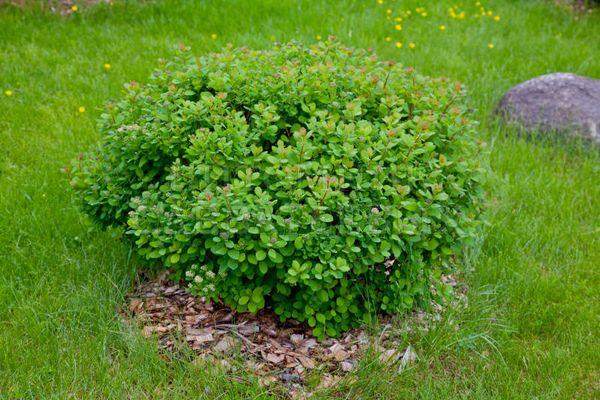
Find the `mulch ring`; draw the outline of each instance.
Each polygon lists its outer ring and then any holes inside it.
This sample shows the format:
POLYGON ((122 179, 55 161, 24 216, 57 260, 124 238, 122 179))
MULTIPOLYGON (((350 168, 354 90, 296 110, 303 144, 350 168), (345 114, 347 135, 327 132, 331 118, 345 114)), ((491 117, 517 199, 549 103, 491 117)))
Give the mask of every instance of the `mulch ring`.
MULTIPOLYGON (((400 371, 418 358, 410 346, 403 350, 399 350, 394 336, 389 334, 390 318, 382 318, 380 329, 376 337, 372 337, 363 329, 354 329, 338 339, 317 340, 310 335, 310 329, 307 325, 292 322, 281 323, 272 310, 263 310, 255 315, 248 313, 238 313, 223 305, 195 297, 188 293, 183 285, 173 283, 168 277, 168 272, 150 280, 143 282, 129 298, 129 310, 123 312, 126 322, 135 321, 143 327, 143 335, 149 337, 157 336, 161 347, 167 351, 174 351, 183 338, 191 348, 201 356, 219 358, 226 363, 226 356, 236 353, 244 357, 249 370, 258 376, 261 383, 266 384, 280 382, 292 390, 302 386, 309 371, 317 368, 322 374, 321 387, 333 385, 345 374, 355 368, 361 355, 368 349, 374 349, 383 363, 395 364, 400 371)), ((425 329, 433 321, 439 319, 439 314, 421 314, 417 315, 409 329, 425 329)))

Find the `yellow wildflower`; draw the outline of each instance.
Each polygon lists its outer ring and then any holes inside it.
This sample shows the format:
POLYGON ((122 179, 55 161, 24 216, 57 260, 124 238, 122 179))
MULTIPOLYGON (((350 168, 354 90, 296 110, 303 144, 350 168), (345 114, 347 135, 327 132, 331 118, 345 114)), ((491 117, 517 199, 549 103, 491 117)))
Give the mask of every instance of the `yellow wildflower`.
POLYGON ((440 25, 439 28, 441 31, 445 31, 446 30, 446 26, 444 25, 440 25))
POLYGON ((5 96, 9 97, 13 95, 13 91, 9 89, 8 89, 4 91, 5 96))
POLYGON ((80 106, 78 109, 79 113, 84 113, 86 110, 84 106, 80 106))
POLYGON ((498 15, 497 14, 494 18, 495 21, 500 21, 500 16, 498 15))
POLYGON ((385 36, 385 41, 388 42, 389 42, 393 39, 389 36, 387 36, 386 38, 385 36))
POLYGON ((107 72, 108 71, 111 69, 111 64, 107 63, 104 64, 104 68, 107 72))
POLYGON ((395 17, 394 20, 396 22, 402 22, 403 18, 402 20, 402 17, 395 17))
POLYGON ((322 39, 321 35, 316 35, 315 37, 317 41, 320 41, 322 39))
POLYGON ((495 47, 493 43, 489 43, 488 46, 488 48, 493 49, 495 47))
POLYGON ((217 35, 218 34, 215 33, 211 34, 211 39, 213 39, 213 40, 217 39, 217 35))
POLYGON ((384 1, 382 0, 377 0, 377 2, 379 5, 383 4, 384 1))
POLYGON ((402 48, 403 45, 402 42, 396 42, 395 45, 397 48, 402 48))
POLYGON ((402 30, 402 26, 400 24, 396 24, 398 25, 395 25, 395 30, 399 30, 398 31, 402 30))
POLYGON ((386 12, 387 14, 391 14, 392 12, 392 10, 391 9, 387 9, 386 12))
POLYGON ((411 43, 410 42, 408 46, 410 49, 414 49, 416 46, 416 44, 412 42, 411 43))
POLYGON ((73 12, 77 12, 78 11, 78 7, 77 5, 73 5, 72 4, 71 9, 73 12))

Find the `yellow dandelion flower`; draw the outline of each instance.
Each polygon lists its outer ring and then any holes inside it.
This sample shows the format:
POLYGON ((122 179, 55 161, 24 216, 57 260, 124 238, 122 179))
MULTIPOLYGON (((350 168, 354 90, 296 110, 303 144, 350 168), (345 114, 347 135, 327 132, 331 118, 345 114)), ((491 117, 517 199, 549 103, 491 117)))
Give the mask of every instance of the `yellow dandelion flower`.
POLYGON ((427 15, 427 12, 422 12, 421 15, 423 17, 427 17, 428 13, 427 15))
POLYGON ((477 6, 481 6, 481 2, 478 1, 474 4, 477 6))
POLYGON ((488 46, 488 48, 493 49, 495 47, 493 43, 489 43, 488 46))
POLYGON ((499 15, 495 15, 497 16, 494 16, 494 20, 496 21, 500 21, 500 19, 501 19, 499 15))
POLYGON ((217 39, 217 35, 218 34, 215 33, 211 34, 211 39, 213 39, 213 40, 217 39))
POLYGON ((396 42, 395 45, 397 48, 402 48, 403 45, 402 42, 396 42))
POLYGON ((315 37, 317 41, 320 41, 322 39, 321 35, 316 35, 315 37))
POLYGON ((84 106, 80 106, 78 109, 79 113, 84 113, 86 110, 84 106))
POLYGON ((394 20, 396 22, 401 22, 403 21, 402 17, 395 17, 394 20))
POLYGON ((459 19, 464 19, 466 15, 466 14, 463 10, 458 16, 459 19))
POLYGON ((107 72, 108 71, 111 69, 111 64, 107 63, 104 64, 104 68, 107 72))
POLYGON ((5 96, 9 97, 13 95, 13 91, 9 89, 8 89, 4 91, 5 96))
POLYGON ((385 41, 388 42, 389 42, 393 39, 389 36, 387 36, 386 38, 385 36, 385 41))
POLYGON ((402 30, 402 26, 399 24, 395 25, 394 29, 398 31, 402 30))
POLYGON ((489 16, 492 16, 493 14, 491 10, 487 12, 488 17, 489 16))
POLYGON ((386 12, 387 14, 391 14, 392 12, 392 10, 391 9, 387 9, 386 12))
POLYGON ((77 5, 73 5, 72 7, 71 5, 71 9, 73 12, 77 12, 78 11, 78 7, 77 5))
POLYGON ((380 5, 384 3, 384 1, 382 0, 377 0, 377 3, 380 5))
POLYGON ((408 46, 410 49, 414 49, 416 48, 416 44, 412 42, 408 44, 408 46))
POLYGON ((439 28, 441 31, 445 31, 446 30, 446 26, 444 25, 440 25, 439 28))

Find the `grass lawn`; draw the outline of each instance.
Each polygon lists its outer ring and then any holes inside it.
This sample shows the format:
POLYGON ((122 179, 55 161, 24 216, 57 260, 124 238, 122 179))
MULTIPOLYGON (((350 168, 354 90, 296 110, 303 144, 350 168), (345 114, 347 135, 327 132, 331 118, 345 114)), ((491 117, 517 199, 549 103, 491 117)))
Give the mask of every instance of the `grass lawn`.
POLYGON ((214 51, 226 44, 266 48, 275 40, 315 41, 316 36, 336 35, 346 45, 374 48, 382 58, 395 59, 426 74, 448 76, 467 84, 489 150, 488 219, 482 249, 470 257, 468 312, 449 316, 430 333, 408 335, 398 347, 414 346, 420 360, 401 375, 365 358, 359 370, 329 392, 320 392, 313 398, 383 399, 398 398, 565 398, 600 398, 600 152, 585 145, 523 139, 489 120, 494 106, 506 89, 519 82, 547 72, 564 71, 600 78, 600 11, 579 17, 544 0, 483 2, 500 20, 489 16, 472 19, 475 1, 464 2, 465 20, 449 18, 447 11, 454 1, 362 1, 239 1, 225 1, 161 1, 106 5, 80 11, 69 17, 3 8, 0 12, 0 290, 0 399, 25 398, 170 398, 249 399, 278 398, 277 391, 269 391, 243 370, 228 374, 216 366, 199 362, 186 353, 169 358, 161 357, 154 343, 141 337, 137 330, 124 327, 115 312, 134 283, 137 263, 117 232, 99 232, 77 209, 60 168, 98 139, 94 124, 106 99, 119 97, 124 81, 145 82, 160 57, 169 57, 181 41, 198 53, 214 51), (395 17, 400 10, 414 10, 398 32, 386 17, 387 7, 395 17), (427 16, 414 15, 418 6, 426 6, 427 16))

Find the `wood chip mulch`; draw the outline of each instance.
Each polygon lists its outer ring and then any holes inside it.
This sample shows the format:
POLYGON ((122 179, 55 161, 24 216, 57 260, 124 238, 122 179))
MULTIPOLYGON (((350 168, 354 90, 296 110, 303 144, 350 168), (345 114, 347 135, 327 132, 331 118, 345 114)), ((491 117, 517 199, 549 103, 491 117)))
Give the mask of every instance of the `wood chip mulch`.
MULTIPOLYGON (((280 381, 288 386, 301 386, 310 370, 318 370, 322 375, 322 386, 327 386, 339 380, 341 376, 355 368, 361 355, 369 348, 375 348, 382 362, 398 365, 399 371, 418 358, 411 347, 399 351, 396 341, 385 333, 390 324, 384 316, 381 322, 382 328, 375 338, 368 335, 363 328, 350 331, 340 338, 319 341, 310 334, 310 329, 307 325, 292 322, 281 323, 273 311, 265 309, 254 315, 250 313, 238 313, 223 305, 192 296, 186 290, 184 285, 171 282, 167 272, 153 279, 144 281, 128 299, 128 309, 122 312, 126 323, 135 322, 140 325, 144 336, 158 338, 160 346, 167 351, 175 351, 177 344, 186 343, 199 355, 220 358, 225 362, 228 355, 241 354, 246 361, 246 365, 265 385, 280 381)), ((427 319, 420 317, 421 324, 428 324, 427 319)))

